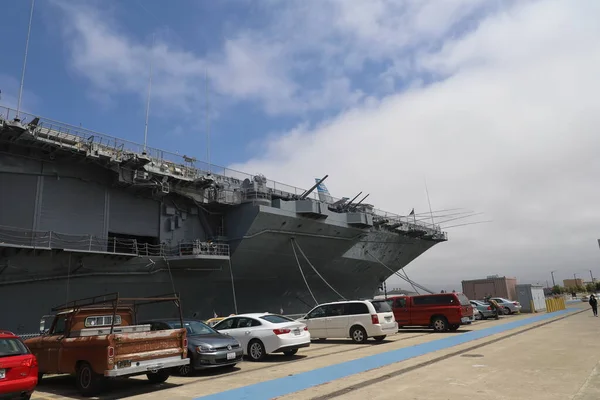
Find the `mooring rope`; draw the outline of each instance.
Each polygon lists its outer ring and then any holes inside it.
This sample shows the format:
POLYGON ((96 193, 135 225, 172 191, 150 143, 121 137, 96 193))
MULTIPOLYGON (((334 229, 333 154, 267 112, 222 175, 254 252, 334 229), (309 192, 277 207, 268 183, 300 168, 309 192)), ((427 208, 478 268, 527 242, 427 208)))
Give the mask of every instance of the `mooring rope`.
POLYGON ((294 255, 295 258, 297 262, 300 272, 309 292, 315 302, 316 306, 317 305, 319 304, 311 290, 301 267, 294 245, 294 239, 292 238, 291 237, 290 241, 294 255))
POLYGON ((417 283, 414 282, 408 278, 408 276, 405 277, 390 268, 382 262, 376 257, 372 254, 370 252, 366 251, 366 253, 372 257, 376 261, 385 268, 387 269, 405 281, 411 284, 412 285, 416 292, 416 290, 414 286, 416 286, 425 291, 431 294, 435 293, 434 292, 417 283))
POLYGON ((297 242, 294 239, 294 242, 298 248, 298 249, 305 259, 309 265, 314 271, 323 281, 326 285, 340 297, 344 300, 348 300, 343 296, 330 285, 316 269, 309 260, 297 242))

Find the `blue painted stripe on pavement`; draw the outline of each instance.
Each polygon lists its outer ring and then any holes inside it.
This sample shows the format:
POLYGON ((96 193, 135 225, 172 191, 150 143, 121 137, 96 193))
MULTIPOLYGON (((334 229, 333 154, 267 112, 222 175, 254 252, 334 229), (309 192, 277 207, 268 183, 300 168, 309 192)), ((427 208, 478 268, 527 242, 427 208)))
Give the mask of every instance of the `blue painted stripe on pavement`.
POLYGON ((335 380, 409 359, 462 344, 496 334, 579 310, 580 309, 568 309, 546 314, 542 314, 528 318, 488 328, 450 336, 445 338, 369 356, 354 360, 340 363, 306 372, 262 382, 210 395, 202 396, 195 399, 212 400, 247 400, 270 399, 299 391, 335 380))

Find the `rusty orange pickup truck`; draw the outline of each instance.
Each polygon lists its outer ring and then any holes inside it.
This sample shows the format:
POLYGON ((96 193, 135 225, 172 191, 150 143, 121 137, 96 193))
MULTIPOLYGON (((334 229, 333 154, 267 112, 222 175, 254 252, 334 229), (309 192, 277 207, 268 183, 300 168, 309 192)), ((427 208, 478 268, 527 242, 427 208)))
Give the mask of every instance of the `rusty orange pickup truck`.
POLYGON ((145 298, 119 298, 118 292, 74 301, 51 309, 57 314, 43 317, 40 326, 41 335, 24 341, 37 358, 39 367, 39 380, 45 374, 72 374, 76 376, 76 384, 82 396, 94 396, 103 390, 106 379, 146 374, 150 382, 161 383, 167 380, 172 368, 188 364, 187 351, 187 336, 185 328, 160 331, 150 331, 150 325, 136 325, 138 306, 162 302, 172 302, 179 308, 179 318, 183 319, 179 299, 176 294, 145 298), (52 317, 50 327, 46 332, 45 327, 48 317, 52 317))

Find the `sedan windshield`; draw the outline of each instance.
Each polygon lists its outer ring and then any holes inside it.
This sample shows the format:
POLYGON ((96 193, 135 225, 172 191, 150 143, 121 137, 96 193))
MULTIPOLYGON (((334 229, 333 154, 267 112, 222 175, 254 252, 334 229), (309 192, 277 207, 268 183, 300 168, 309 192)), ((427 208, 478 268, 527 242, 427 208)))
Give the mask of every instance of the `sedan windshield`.
MULTIPOLYGON (((186 329, 188 335, 202 335, 215 334, 219 333, 207 325, 199 321, 184 321, 184 326, 186 329)), ((181 328, 181 325, 179 321, 175 321, 168 323, 172 328, 177 329, 181 328)))
POLYGON ((29 352, 27 348, 19 339, 15 338, 2 338, 0 341, 0 357, 16 356, 21 355, 28 354, 29 352))

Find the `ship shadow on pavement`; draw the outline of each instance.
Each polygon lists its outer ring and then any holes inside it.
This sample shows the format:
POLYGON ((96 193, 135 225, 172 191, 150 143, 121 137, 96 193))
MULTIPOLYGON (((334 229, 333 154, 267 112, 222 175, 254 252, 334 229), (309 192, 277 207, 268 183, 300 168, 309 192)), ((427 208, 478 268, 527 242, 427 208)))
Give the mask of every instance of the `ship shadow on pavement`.
POLYGON ((62 376, 46 377, 37 385, 31 400, 63 399, 87 399, 114 400, 123 399, 129 397, 178 387, 183 385, 166 382, 161 384, 150 383, 147 379, 123 378, 112 379, 107 382, 105 388, 98 396, 90 397, 84 397, 79 394, 75 386, 75 377, 67 375, 60 375, 62 376))

